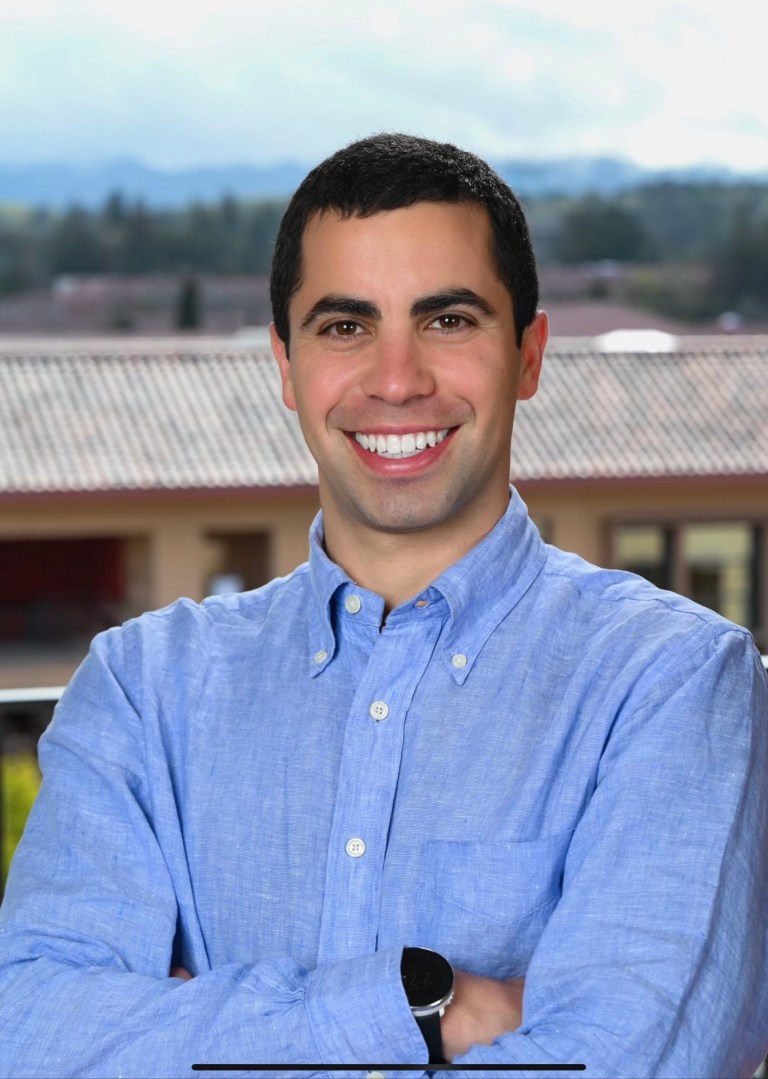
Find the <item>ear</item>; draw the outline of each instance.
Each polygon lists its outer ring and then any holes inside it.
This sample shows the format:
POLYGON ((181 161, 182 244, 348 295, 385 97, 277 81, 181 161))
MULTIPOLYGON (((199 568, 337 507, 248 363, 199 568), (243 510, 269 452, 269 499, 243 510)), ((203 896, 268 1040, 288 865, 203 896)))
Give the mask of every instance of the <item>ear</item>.
POLYGON ((520 348, 521 358, 520 376, 517 396, 518 400, 525 400, 531 398, 537 391, 545 349, 548 337, 548 319, 545 311, 538 311, 533 320, 524 331, 520 348))
POLYGON ((292 370, 285 343, 278 334, 273 321, 269 327, 271 345, 280 373, 282 388, 282 398, 285 405, 290 409, 296 411, 296 403, 292 378, 292 370))

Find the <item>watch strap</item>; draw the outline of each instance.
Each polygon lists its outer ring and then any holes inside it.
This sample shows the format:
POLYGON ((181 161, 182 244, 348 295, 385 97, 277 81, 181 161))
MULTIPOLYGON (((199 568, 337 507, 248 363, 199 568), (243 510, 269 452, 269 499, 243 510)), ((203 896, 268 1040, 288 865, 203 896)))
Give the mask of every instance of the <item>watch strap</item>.
POLYGON ((443 1053, 441 1022, 441 1011, 432 1012, 428 1014, 414 1016, 420 1029, 429 1053, 429 1064, 442 1064, 447 1063, 444 1058, 443 1053))

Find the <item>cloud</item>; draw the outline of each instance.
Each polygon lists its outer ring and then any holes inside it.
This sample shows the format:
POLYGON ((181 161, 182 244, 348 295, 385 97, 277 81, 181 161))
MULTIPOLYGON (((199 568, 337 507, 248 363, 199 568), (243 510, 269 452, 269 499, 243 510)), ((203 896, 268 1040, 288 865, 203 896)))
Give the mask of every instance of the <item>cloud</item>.
POLYGON ((80 159, 133 156, 164 165, 243 161, 314 160, 357 136, 381 129, 407 130, 455 141, 492 157, 611 153, 657 164, 710 159, 757 165, 766 145, 760 34, 746 34, 738 16, 744 0, 732 0, 725 10, 713 3, 659 0, 608 9, 603 0, 538 0, 396 0, 367 9, 352 0, 261 2, 257 0, 188 0, 183 8, 140 0, 0 0, 0 146, 5 160, 80 159))

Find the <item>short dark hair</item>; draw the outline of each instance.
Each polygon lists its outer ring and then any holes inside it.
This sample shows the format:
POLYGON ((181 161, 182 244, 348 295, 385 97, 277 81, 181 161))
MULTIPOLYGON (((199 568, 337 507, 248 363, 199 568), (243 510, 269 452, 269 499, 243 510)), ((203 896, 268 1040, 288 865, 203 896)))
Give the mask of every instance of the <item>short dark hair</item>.
POLYGON ((497 275, 511 295, 518 346, 524 331, 536 315, 539 293, 534 252, 522 206, 512 191, 490 166, 475 155, 449 144, 397 133, 383 133, 356 141, 325 159, 308 174, 290 200, 280 224, 272 261, 270 288, 273 318, 278 335, 289 347, 289 302, 301 283, 302 238, 308 222, 317 212, 334 211, 344 218, 363 217, 424 202, 466 202, 486 208, 492 228, 492 255, 497 275))

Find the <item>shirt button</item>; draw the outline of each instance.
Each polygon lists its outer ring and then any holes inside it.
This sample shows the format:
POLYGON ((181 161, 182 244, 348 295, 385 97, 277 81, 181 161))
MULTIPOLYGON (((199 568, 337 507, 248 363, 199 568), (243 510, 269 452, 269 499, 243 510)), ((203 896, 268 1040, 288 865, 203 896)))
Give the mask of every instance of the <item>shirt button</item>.
POLYGON ((320 650, 315 654, 314 659, 315 663, 320 664, 324 662, 327 659, 328 655, 327 651, 323 650, 320 650))
POLYGON ((424 608, 428 606, 428 601, 423 599, 415 601, 415 607, 420 608, 424 608))
POLYGON ((386 1074, 378 1071, 373 1071, 367 1073, 366 1079, 387 1079, 386 1074))
POLYGON ((365 852, 366 846, 363 840, 357 836, 347 841, 345 848, 348 855, 353 858, 360 858, 365 852))
POLYGON ((467 656, 461 653, 457 653, 452 656, 451 662, 454 668, 459 669, 464 668, 467 664, 467 656))
POLYGON ((372 703, 369 709, 369 713, 372 718, 378 722, 386 719, 389 714, 389 708, 385 701, 377 700, 372 703))
POLYGON ((354 594, 347 597, 344 604, 347 612, 351 614, 357 614, 360 610, 362 606, 362 602, 359 596, 354 594))

